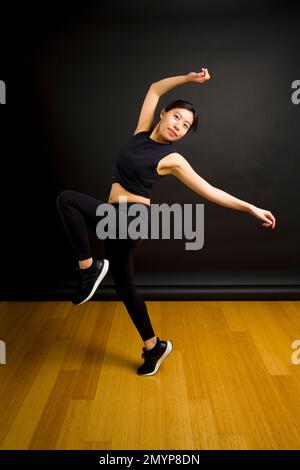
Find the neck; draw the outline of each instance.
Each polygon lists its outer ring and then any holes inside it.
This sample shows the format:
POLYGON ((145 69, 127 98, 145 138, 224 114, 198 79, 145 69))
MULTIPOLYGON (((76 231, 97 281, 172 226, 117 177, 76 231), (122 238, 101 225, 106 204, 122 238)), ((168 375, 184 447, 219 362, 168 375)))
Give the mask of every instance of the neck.
POLYGON ((161 134, 159 130, 156 126, 150 135, 150 138, 160 143, 167 144, 170 142, 164 138, 161 134))

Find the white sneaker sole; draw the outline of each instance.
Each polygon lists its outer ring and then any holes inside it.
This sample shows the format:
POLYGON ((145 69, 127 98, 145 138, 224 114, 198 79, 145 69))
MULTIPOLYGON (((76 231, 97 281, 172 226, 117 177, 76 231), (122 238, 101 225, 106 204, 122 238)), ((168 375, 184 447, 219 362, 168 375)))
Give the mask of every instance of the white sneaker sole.
POLYGON ((171 341, 167 341, 167 346, 166 350, 159 360, 157 362, 154 371, 150 373, 146 374, 139 374, 137 375, 146 376, 151 376, 155 374, 158 370, 161 364, 171 352, 173 348, 171 341))
POLYGON ((91 292, 90 293, 83 301, 75 305, 80 305, 86 302, 93 296, 99 285, 105 276, 108 270, 109 266, 109 261, 106 259, 104 259, 104 264, 103 268, 96 281, 91 292))

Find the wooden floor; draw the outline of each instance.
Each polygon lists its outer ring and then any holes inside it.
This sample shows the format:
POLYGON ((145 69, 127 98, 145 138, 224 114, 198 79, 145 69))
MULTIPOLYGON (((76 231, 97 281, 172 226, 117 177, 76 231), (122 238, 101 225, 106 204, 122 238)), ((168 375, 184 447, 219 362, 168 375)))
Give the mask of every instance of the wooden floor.
POLYGON ((77 307, 70 302, 0 302, 0 339, 6 343, 6 364, 0 365, 0 449, 282 449, 300 449, 300 365, 292 362, 292 343, 300 338, 300 301, 146 301, 156 334, 162 339, 171 339, 175 348, 154 377, 141 377, 136 374, 136 368, 143 363, 141 356, 143 344, 122 302, 92 301, 77 307))

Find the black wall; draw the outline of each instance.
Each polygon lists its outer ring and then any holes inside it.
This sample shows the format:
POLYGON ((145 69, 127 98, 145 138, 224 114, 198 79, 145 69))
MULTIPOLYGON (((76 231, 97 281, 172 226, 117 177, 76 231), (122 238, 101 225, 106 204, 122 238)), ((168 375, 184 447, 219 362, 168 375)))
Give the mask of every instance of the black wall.
MULTIPOLYGON (((178 298, 204 298, 217 291, 226 299, 226 292, 245 292, 250 286, 254 292, 283 292, 285 286, 289 292, 297 292, 300 284, 299 221, 299 204, 300 106, 292 103, 292 82, 300 78, 299 45, 299 7, 291 2, 277 8, 269 2, 165 1, 111 1, 76 4, 51 2, 36 6, 26 4, 5 12, 1 38, 2 45, 0 79, 6 82, 7 104, 1 107, 1 143, 2 259, 3 265, 2 298, 67 298, 74 285, 74 268, 77 264, 56 210, 56 197, 62 189, 73 189, 107 201, 115 156, 134 131, 145 94, 150 83, 172 75, 180 75, 207 67, 212 79, 204 85, 189 84, 178 87, 161 97, 157 111, 176 97, 195 102, 200 115, 199 128, 177 144, 178 150, 201 176, 217 187, 239 198, 272 212, 277 219, 276 230, 264 229, 261 222, 248 214, 216 205, 198 196, 174 177, 169 176, 157 183, 153 192, 152 203, 205 203, 205 242, 200 251, 185 251, 185 240, 145 240, 135 253, 136 282, 149 298, 168 298, 168 293, 175 292, 178 298)), ((108 274, 103 283, 104 299, 114 294, 112 280, 108 274)), ((103 254, 102 242, 90 237, 96 254, 103 254)))

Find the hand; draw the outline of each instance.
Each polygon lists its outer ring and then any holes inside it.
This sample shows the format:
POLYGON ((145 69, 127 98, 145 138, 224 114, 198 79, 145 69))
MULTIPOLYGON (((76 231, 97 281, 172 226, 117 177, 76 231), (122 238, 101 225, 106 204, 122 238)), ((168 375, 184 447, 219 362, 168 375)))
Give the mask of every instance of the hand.
POLYGON ((276 219, 275 218, 271 212, 254 206, 250 206, 250 208, 249 212, 254 216, 259 219, 264 221, 265 223, 261 224, 266 228, 270 227, 275 228, 276 219))
POLYGON ((191 72, 186 75, 188 79, 188 81, 199 83, 201 84, 210 79, 210 76, 208 72, 207 68, 202 68, 202 71, 197 73, 198 72, 191 72))

